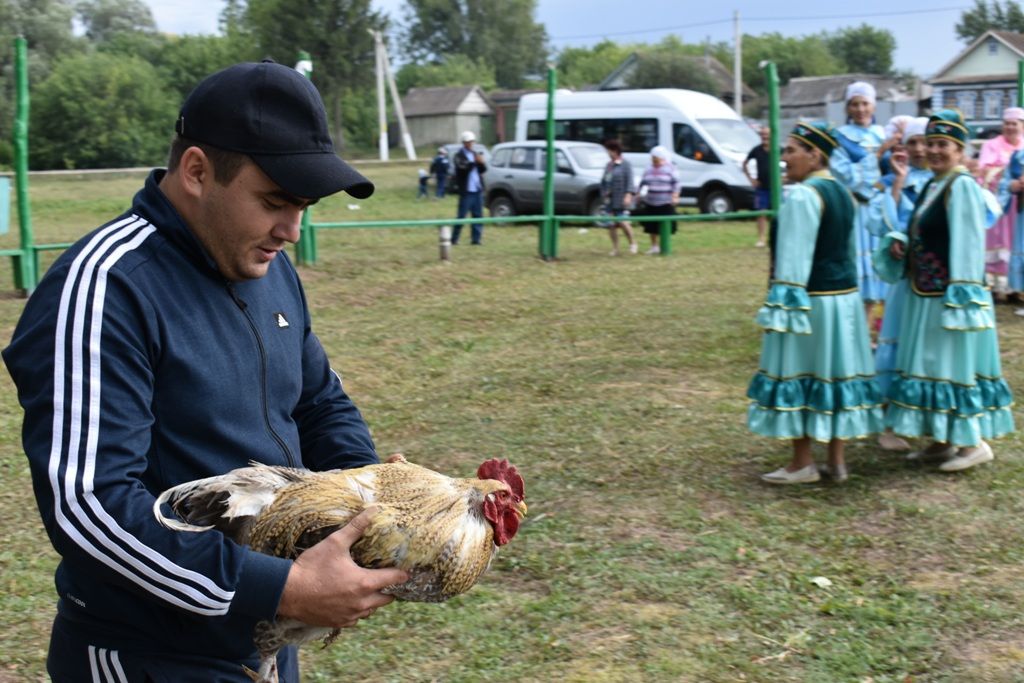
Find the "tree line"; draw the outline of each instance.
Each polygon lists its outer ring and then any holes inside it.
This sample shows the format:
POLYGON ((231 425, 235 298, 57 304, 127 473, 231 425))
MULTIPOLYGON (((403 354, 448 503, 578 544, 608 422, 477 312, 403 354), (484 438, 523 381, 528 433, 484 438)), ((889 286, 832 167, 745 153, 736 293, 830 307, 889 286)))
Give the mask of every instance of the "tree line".
MULTIPOLYGON (((411 87, 478 85, 486 90, 540 87, 549 59, 556 65, 560 86, 575 87, 597 84, 633 52, 643 56, 631 76, 633 87, 685 87, 714 93, 715 85, 705 71, 692 68, 694 58, 708 53, 732 69, 732 46, 727 42, 692 44, 672 35, 656 44, 600 42, 590 47, 567 47, 552 55, 546 28, 535 20, 537 0, 406 0, 397 21, 371 7, 371 0, 307 0, 299 5, 283 0, 226 0, 216 35, 170 35, 159 32, 149 8, 140 0, 0 0, 0 166, 11 165, 14 102, 13 37, 22 34, 28 41, 31 93, 31 167, 36 168, 104 168, 162 164, 180 103, 201 77, 234 63, 268 58, 292 66, 302 50, 314 56, 313 80, 323 96, 337 147, 350 156, 373 150, 377 133, 373 30, 391 37, 392 53, 402 65, 396 76, 401 92, 411 87)), ((747 84, 763 94, 765 87, 758 63, 766 58, 776 62, 782 83, 794 77, 856 72, 892 74, 896 41, 890 31, 865 25, 806 36, 787 36, 777 33, 743 36, 743 76, 747 84)), ((964 12, 956 31, 968 43, 989 28, 1024 31, 1024 16, 1017 2, 975 0, 975 6, 964 12)))

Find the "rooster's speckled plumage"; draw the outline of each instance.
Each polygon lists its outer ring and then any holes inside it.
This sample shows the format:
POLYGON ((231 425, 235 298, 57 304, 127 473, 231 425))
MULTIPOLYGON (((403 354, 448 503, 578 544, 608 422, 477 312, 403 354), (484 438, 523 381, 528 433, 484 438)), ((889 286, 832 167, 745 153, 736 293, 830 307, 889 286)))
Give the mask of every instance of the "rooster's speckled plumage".
MULTIPOLYGON (((385 590, 402 601, 439 602, 469 590, 488 567, 498 547, 512 539, 525 512, 523 479, 508 461, 492 459, 480 465, 475 479, 454 479, 403 460, 348 470, 321 472, 257 464, 218 476, 181 484, 162 493, 153 508, 161 523, 175 530, 196 532, 214 528, 260 552, 292 559, 341 527, 369 506, 378 508, 363 536, 350 548, 354 562, 366 568, 397 567, 410 572, 410 580, 385 590), (164 516, 160 507, 166 502, 182 521, 164 516)), ((329 643, 339 631, 284 619, 258 624, 254 640, 261 657, 260 671, 250 673, 258 683, 276 682, 276 653, 282 646, 322 639, 329 643)))

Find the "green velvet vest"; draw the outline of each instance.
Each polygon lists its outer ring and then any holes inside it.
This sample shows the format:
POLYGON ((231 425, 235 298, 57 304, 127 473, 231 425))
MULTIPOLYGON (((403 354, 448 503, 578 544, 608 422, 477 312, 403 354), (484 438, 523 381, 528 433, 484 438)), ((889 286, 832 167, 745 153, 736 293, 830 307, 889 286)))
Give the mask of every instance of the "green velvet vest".
MULTIPOLYGON (((851 237, 854 229, 855 207, 849 192, 840 182, 830 177, 813 176, 802 182, 817 192, 823 201, 823 208, 816 241, 811 272, 806 287, 809 294, 814 295, 845 293, 857 290, 857 278, 856 255, 851 244, 851 237)), ((772 269, 774 278, 775 249, 777 241, 777 221, 773 220, 771 225, 772 269)))
MULTIPOLYGON (((948 183, 939 196, 926 207, 919 201, 910 220, 909 243, 907 258, 907 274, 912 287, 917 294, 928 296, 938 296, 944 293, 949 284, 949 267, 950 231, 946 205, 949 189, 957 176, 948 179, 948 183)), ((931 178, 922 190, 921 197, 926 197, 929 189, 936 178, 931 178)))

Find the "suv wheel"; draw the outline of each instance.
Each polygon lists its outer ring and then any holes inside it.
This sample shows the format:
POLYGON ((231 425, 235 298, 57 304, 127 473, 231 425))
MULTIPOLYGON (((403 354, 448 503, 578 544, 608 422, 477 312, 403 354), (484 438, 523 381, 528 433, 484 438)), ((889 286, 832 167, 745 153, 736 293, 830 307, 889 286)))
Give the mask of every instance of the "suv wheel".
POLYGON ((492 198, 489 204, 489 212, 492 217, 509 217, 517 215, 515 204, 510 197, 503 195, 499 195, 492 198))
POLYGON ((586 206, 586 214, 594 216, 600 215, 603 203, 600 194, 596 194, 588 200, 586 206))
POLYGON ((702 198, 700 204, 700 209, 702 213, 711 214, 720 214, 729 213, 735 210, 735 206, 732 196, 726 189, 716 188, 707 192, 702 198))

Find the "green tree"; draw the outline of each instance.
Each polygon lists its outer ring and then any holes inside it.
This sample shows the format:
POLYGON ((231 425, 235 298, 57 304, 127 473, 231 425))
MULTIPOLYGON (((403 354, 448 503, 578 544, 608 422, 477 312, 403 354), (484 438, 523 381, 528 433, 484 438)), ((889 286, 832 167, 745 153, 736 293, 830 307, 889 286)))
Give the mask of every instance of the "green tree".
POLYGON ((33 153, 31 161, 32 168, 106 168, 158 164, 164 161, 178 106, 173 94, 167 91, 154 66, 139 58, 95 52, 60 59, 47 79, 38 86, 33 95, 33 153))
POLYGON ((335 142, 344 149, 346 124, 346 94, 370 87, 374 80, 374 41, 369 30, 387 30, 387 17, 371 8, 371 0, 307 0, 298 9, 292 0, 250 0, 246 8, 244 26, 250 31, 260 54, 290 66, 296 63, 299 50, 304 50, 312 56, 314 68, 312 78, 324 98, 335 142))
POLYGON ((462 54, 475 61, 480 60, 494 68, 497 85, 504 88, 520 88, 528 76, 543 73, 547 58, 547 34, 543 25, 534 20, 537 0, 408 0, 402 33, 403 53, 410 62, 440 62, 444 55, 462 54))
POLYGON ((407 63, 400 68, 396 75, 396 85, 401 93, 406 93, 410 87, 458 86, 477 85, 486 90, 493 89, 496 84, 494 68, 482 60, 474 60, 464 55, 457 54, 444 56, 440 63, 432 64, 407 63))
POLYGON ((635 69, 628 79, 631 88, 682 88, 717 95, 718 87, 714 77, 701 63, 701 58, 675 52, 655 50, 641 53, 635 69))
POLYGON ((110 40, 119 34, 131 33, 156 34, 156 25, 149 7, 140 0, 82 0, 76 7, 78 18, 84 30, 85 35, 92 43, 100 43, 110 40))
POLYGON ((955 27, 957 37, 967 43, 972 42, 989 30, 999 30, 1017 32, 1024 32, 1024 13, 1019 2, 1012 0, 1006 0, 1003 4, 997 0, 992 0, 988 3, 984 0, 975 0, 975 4, 971 9, 964 11, 955 27))
POLYGON ((13 39, 19 35, 25 37, 28 49, 28 75, 30 84, 39 83, 49 74, 53 63, 59 56, 79 52, 83 49, 83 41, 74 36, 72 30, 73 7, 70 0, 0 0, 0 165, 10 165, 13 151, 10 143, 13 125, 15 101, 13 39))
POLYGON ((790 37, 776 32, 754 36, 744 35, 742 61, 745 82, 759 92, 764 93, 767 89, 763 71, 759 66, 760 61, 767 60, 775 63, 780 82, 784 84, 794 77, 829 75, 843 73, 845 69, 844 65, 831 53, 821 36, 790 37))
POLYGON ((835 32, 822 35, 825 46, 844 67, 846 71, 873 74, 888 74, 892 72, 893 64, 893 54, 896 48, 896 41, 892 33, 886 29, 877 29, 867 24, 863 24, 858 27, 841 29, 835 32))
POLYGON ((227 35, 186 35, 167 38, 159 52, 159 58, 153 61, 164 82, 181 102, 203 78, 212 73, 242 61, 254 61, 258 59, 258 51, 251 41, 238 33, 227 35))
POLYGON ((556 61, 559 85, 577 88, 582 86, 598 84, 603 80, 631 54, 641 47, 634 44, 620 44, 606 39, 590 47, 568 47, 559 52, 556 61))

